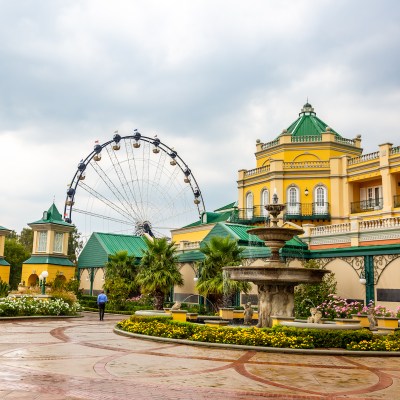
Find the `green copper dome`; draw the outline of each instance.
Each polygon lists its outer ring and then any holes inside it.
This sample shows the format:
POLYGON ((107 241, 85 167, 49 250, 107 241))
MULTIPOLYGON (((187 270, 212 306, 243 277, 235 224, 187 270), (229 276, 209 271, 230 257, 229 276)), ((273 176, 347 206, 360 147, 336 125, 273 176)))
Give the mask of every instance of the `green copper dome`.
POLYGON ((286 131, 293 136, 320 136, 322 132, 330 131, 336 135, 340 137, 340 136, 336 131, 331 128, 329 128, 327 124, 316 116, 314 109, 311 104, 307 102, 303 107, 299 115, 298 119, 289 126, 286 131))

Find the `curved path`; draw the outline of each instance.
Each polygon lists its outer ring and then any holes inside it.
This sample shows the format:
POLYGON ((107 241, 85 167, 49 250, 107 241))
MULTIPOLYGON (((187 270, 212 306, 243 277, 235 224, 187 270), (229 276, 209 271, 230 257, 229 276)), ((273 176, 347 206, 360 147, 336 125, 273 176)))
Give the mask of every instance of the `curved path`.
POLYGON ((60 320, 0 321, 0 399, 60 400, 199 399, 331 399, 400 399, 400 362, 398 358, 386 358, 262 353, 251 351, 209 348, 154 342, 120 336, 113 333, 113 325, 123 317, 106 314, 105 320, 100 322, 95 314, 86 314, 83 318, 60 320))

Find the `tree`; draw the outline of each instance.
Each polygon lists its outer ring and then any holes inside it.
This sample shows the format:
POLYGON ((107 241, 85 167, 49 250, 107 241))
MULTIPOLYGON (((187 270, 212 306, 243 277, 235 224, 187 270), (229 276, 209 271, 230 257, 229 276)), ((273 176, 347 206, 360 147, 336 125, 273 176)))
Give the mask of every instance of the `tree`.
POLYGON ((83 247, 83 242, 81 238, 81 232, 80 234, 75 226, 74 227, 73 231, 70 232, 68 243, 68 259, 76 265, 77 263, 77 257, 82 249, 83 247))
POLYGON ((237 291, 247 293, 251 287, 249 283, 236 281, 224 277, 223 271, 223 267, 238 265, 241 263, 241 254, 244 249, 238 246, 237 241, 227 237, 214 237, 199 250, 205 255, 205 259, 199 264, 199 278, 197 282, 197 288, 200 294, 208 298, 219 308, 223 305, 225 306, 232 305, 233 297, 237 291))
POLYGON ((20 235, 19 234, 18 239, 19 243, 23 245, 27 252, 28 251, 30 253, 32 252, 33 246, 33 230, 30 228, 23 228, 20 235))
POLYGON ((133 256, 129 256, 127 251, 121 251, 109 256, 109 260, 105 266, 106 273, 105 278, 104 288, 109 295, 110 300, 116 307, 121 308, 125 300, 129 297, 138 293, 138 286, 135 279, 138 271, 138 266, 136 263, 136 258, 133 256))
POLYGON ((154 295, 154 309, 162 309, 165 296, 174 285, 183 286, 183 278, 177 266, 177 258, 175 244, 174 242, 168 243, 166 238, 150 240, 145 237, 147 248, 143 255, 140 265, 136 280, 140 287, 142 293, 154 295))
MULTIPOLYGON (((337 284, 334 273, 327 273, 322 279, 321 283, 315 284, 301 284, 295 287, 294 297, 295 305, 294 309, 296 318, 306 318, 311 315, 309 309, 322 303, 327 299, 329 294, 335 294, 337 289, 337 284)), ((313 260, 310 260, 304 264, 304 268, 319 268, 317 263, 313 260)))
POLYGON ((19 282, 20 284, 22 269, 22 263, 27 260, 30 256, 30 252, 26 250, 24 246, 15 239, 10 239, 6 238, 5 240, 4 257, 9 264, 11 265, 10 270, 10 280, 9 282, 12 289, 17 289, 19 282))

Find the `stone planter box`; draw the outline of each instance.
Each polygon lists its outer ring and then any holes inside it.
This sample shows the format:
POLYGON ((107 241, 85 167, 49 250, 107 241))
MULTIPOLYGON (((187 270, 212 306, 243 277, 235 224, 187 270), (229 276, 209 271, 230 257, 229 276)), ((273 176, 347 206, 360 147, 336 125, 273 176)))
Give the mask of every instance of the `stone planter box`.
POLYGON ((244 317, 244 310, 233 310, 233 319, 242 319, 243 321, 244 317))
POLYGON ((363 328, 368 328, 370 327, 370 323, 368 319, 368 316, 365 314, 362 315, 352 314, 352 319, 354 320, 358 320, 360 324, 363 328))
POLYGON ((389 328, 394 329, 399 327, 398 318, 394 317, 376 317, 377 321, 377 326, 378 328, 382 327, 385 328, 389 328))
POLYGON ((276 316, 271 316, 272 327, 273 326, 280 324, 282 323, 280 322, 294 322, 295 318, 294 317, 276 316))
POLYGON ((225 321, 219 320, 221 321, 213 320, 205 320, 204 322, 206 326, 210 326, 214 327, 225 326, 229 325, 229 321, 225 321))
POLYGON ((234 311, 233 308, 221 308, 219 311, 219 313, 220 317, 226 320, 232 320, 234 318, 233 311, 234 311))
POLYGON ((170 314, 171 314, 171 308, 164 308, 165 313, 170 314))
POLYGON ((197 321, 198 315, 198 313, 187 313, 186 316, 186 320, 189 321, 197 321))
POLYGON ((176 321, 182 322, 186 322, 187 318, 186 319, 187 313, 187 311, 183 310, 172 310, 171 312, 173 320, 176 321))
POLYGON ((360 324, 360 321, 358 319, 340 318, 335 318, 334 320, 337 325, 351 325, 360 324))

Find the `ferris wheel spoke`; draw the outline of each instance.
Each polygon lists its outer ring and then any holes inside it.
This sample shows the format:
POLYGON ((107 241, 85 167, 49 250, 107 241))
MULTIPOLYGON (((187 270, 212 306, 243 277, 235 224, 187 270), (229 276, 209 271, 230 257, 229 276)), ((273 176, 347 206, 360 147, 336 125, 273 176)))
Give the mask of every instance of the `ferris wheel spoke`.
POLYGON ((136 160, 133 153, 133 144, 131 139, 127 141, 128 146, 125 141, 125 149, 127 158, 129 174, 130 174, 130 183, 129 187, 132 192, 133 196, 133 201, 137 209, 139 210, 139 205, 143 200, 141 191, 139 186, 133 183, 138 180, 138 176, 136 166, 136 160), (133 170, 135 174, 133 176, 133 170), (139 199, 139 204, 138 202, 139 199))
POLYGON ((106 146, 106 150, 110 160, 116 173, 118 179, 120 183, 125 196, 122 197, 127 200, 127 207, 131 209, 133 213, 137 214, 137 210, 136 212, 132 207, 133 196, 128 193, 127 188, 129 189, 129 185, 124 172, 121 166, 115 151, 112 149, 106 146))
MULTIPOLYGON (((90 163, 91 166, 115 197, 118 201, 120 204, 125 210, 128 215, 130 214, 129 209, 130 209, 129 204, 129 200, 126 199, 119 189, 106 173, 101 167, 98 163, 90 163)), ((139 216, 134 212, 136 211, 132 210, 134 214, 136 214, 137 219, 139 216)))
POLYGON ((136 219, 126 210, 122 208, 105 197, 89 186, 85 184, 82 182, 80 182, 79 185, 82 189, 96 198, 109 207, 115 211, 120 215, 125 218, 129 220, 134 224, 136 223, 136 219))
POLYGON ((73 206, 73 210, 74 212, 90 216, 101 219, 103 219, 131 226, 135 226, 135 221, 131 222, 110 217, 95 213, 83 210, 78 209, 74 207, 73 206))

